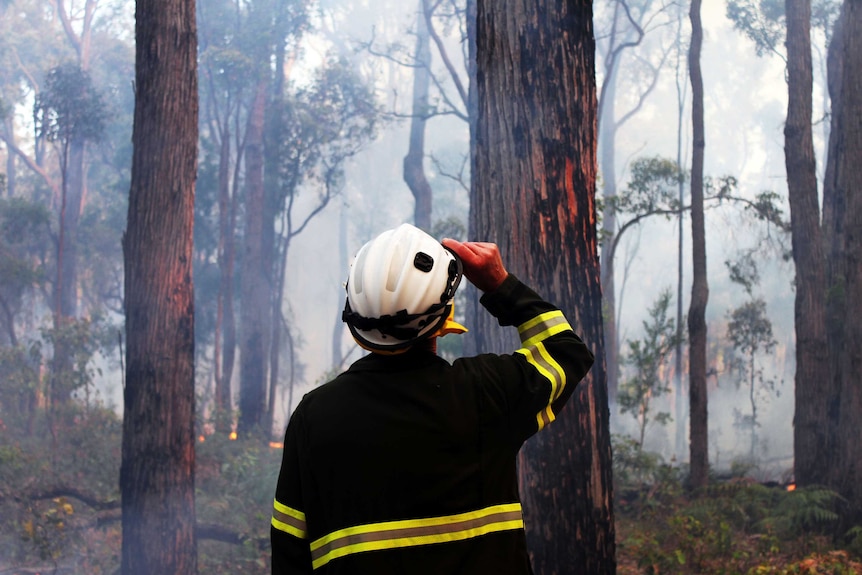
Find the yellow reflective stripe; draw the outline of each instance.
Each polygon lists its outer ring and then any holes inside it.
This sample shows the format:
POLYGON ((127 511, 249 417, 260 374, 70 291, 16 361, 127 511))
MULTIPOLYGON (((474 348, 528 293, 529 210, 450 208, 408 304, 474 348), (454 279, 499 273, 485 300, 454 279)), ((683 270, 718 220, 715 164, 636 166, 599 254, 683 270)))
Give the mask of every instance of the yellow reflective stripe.
POLYGON ((554 310, 537 316, 518 326, 518 331, 523 347, 530 347, 556 334, 564 331, 571 330, 571 327, 560 310, 554 310))
POLYGON ((289 507, 275 500, 271 524, 275 528, 301 539, 306 539, 307 536, 305 514, 302 512, 289 507))
POLYGON ((541 431, 545 426, 549 424, 555 420, 555 415, 550 404, 536 415, 538 430, 541 431))
POLYGON ((453 515, 428 518, 393 521, 349 527, 329 534, 311 543, 312 565, 314 569, 322 566, 334 559, 355 553, 415 546, 463 540, 494 532, 524 528, 520 502, 491 506, 480 510, 453 515))
POLYGON ((550 381, 551 387, 547 406, 536 415, 538 430, 543 429, 548 424, 555 420, 555 415, 552 409, 551 405, 560 395, 566 384, 566 373, 560 365, 550 354, 543 343, 539 342, 533 347, 520 349, 515 352, 522 354, 530 364, 534 366, 541 375, 550 381))

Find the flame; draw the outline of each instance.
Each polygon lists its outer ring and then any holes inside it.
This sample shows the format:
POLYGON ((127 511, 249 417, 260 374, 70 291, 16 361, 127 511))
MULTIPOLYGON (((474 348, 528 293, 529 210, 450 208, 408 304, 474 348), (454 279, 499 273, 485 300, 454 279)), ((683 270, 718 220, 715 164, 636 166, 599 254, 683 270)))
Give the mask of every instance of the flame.
POLYGON ((198 438, 199 442, 203 443, 205 441, 205 437, 202 433, 198 438))
POLYGON ((229 440, 233 441, 237 439, 237 433, 236 431, 232 431, 229 435, 229 440))
POLYGON ((269 447, 277 449, 280 449, 284 447, 284 444, 281 442, 270 441, 269 443, 269 447))
POLYGON ((787 489, 788 492, 793 491, 796 489, 796 484, 794 483, 790 483, 792 484, 788 484, 786 489, 787 489))

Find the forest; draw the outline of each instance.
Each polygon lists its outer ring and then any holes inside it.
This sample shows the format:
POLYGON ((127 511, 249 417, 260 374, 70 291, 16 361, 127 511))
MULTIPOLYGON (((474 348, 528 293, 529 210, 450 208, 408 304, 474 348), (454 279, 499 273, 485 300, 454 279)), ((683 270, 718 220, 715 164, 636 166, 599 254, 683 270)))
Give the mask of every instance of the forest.
MULTIPOLYGON (((510 269, 559 306, 598 359, 559 419, 524 445, 518 459, 528 544, 535 573, 765 575, 862 573, 862 174, 862 3, 857 0, 495 0, 0 0, 0 575, 49 574, 270 573, 270 517, 287 421, 300 399, 363 355, 341 320, 348 265, 357 248, 381 231, 408 221, 438 237, 494 241, 510 269)), ((516 349, 516 334, 499 330, 468 285, 457 294, 456 319, 471 331, 439 341, 444 358, 516 349)))

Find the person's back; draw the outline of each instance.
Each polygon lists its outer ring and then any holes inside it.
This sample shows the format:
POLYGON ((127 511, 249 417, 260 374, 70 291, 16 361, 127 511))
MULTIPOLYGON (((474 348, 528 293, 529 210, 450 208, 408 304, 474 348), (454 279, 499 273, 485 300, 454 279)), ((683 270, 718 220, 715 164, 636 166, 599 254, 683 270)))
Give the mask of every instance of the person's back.
MULTIPOLYGON (((482 303, 505 325, 518 325, 523 347, 511 355, 485 355, 457 360, 451 365, 434 353, 434 337, 445 330, 445 321, 427 337, 412 342, 398 354, 373 353, 355 362, 349 370, 304 397, 290 421, 286 435, 284 459, 275 498, 272 527, 273 573, 379 574, 468 573, 530 574, 514 461, 522 442, 553 419, 592 364, 592 354, 571 330, 560 312, 503 269, 495 245, 446 243, 464 262, 464 274, 486 292, 482 303)), ((379 324, 361 322, 366 332, 351 329, 360 344, 366 345, 365 335, 379 324)), ((451 307, 440 311, 451 319, 451 307)))

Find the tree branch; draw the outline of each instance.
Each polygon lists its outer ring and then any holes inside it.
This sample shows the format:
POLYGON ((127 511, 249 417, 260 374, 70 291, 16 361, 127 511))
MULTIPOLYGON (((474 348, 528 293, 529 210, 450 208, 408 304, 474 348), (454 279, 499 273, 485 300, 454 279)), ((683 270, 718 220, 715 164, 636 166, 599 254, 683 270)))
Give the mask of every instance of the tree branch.
POLYGON ((443 44, 433 25, 433 11, 439 3, 435 4, 434 8, 429 8, 428 0, 422 1, 428 31, 437 48, 444 63, 455 85, 464 106, 468 108, 468 96, 459 76, 453 65, 443 44))
POLYGON ((0 137, 4 142, 9 150, 13 152, 20 157, 29 168, 38 175, 42 177, 45 182, 54 193, 55 197, 59 197, 60 193, 60 189, 56 182, 50 177, 48 173, 31 158, 26 154, 4 133, 0 133, 0 137))

